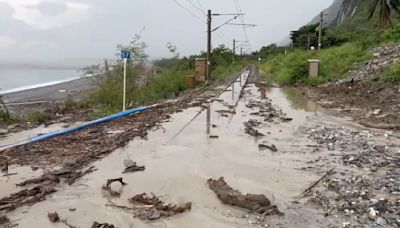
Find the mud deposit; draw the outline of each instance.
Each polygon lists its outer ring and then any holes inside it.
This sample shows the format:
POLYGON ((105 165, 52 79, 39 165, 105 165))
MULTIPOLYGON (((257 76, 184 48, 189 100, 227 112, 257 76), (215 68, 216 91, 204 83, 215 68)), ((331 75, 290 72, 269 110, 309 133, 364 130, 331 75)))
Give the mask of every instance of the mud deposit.
POLYGON ((7 216, 6 224, 17 224, 21 227, 220 227, 302 227, 306 228, 327 227, 397 227, 399 215, 399 175, 400 137, 397 132, 365 128, 348 120, 336 117, 328 111, 299 95, 297 90, 270 88, 257 83, 258 72, 253 68, 248 77, 246 72, 229 84, 210 90, 202 90, 182 100, 178 100, 128 118, 84 130, 78 134, 63 137, 6 152, 10 163, 8 173, 18 173, 11 176, 0 176, 0 188, 5 190, 0 201, 5 208, 0 212, 7 216), (48 213, 58 212, 60 223, 49 222, 48 213), (41 195, 43 187, 56 190, 52 194, 41 195))

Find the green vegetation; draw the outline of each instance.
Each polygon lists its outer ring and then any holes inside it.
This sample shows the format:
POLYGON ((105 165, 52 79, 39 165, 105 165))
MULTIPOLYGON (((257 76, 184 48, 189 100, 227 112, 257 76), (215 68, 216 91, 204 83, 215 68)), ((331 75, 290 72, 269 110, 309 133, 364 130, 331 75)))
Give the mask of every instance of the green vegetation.
MULTIPOLYGON (((320 52, 314 51, 307 51, 308 45, 318 47, 317 41, 316 30, 318 24, 302 26, 298 31, 293 31, 291 35, 293 45, 288 47, 277 47, 274 45, 262 48, 259 52, 254 52, 255 56, 262 56, 261 50, 268 50, 267 57, 263 57, 264 62, 259 65, 266 75, 265 80, 269 82, 274 81, 284 85, 289 85, 299 82, 314 85, 341 78, 345 76, 346 72, 354 65, 365 61, 372 57, 368 50, 374 47, 400 42, 400 23, 398 19, 400 3, 399 1, 385 0, 354 0, 343 2, 343 7, 352 11, 351 15, 345 15, 345 20, 334 26, 326 27, 323 32, 322 43, 322 49, 320 52), (320 77, 312 80, 308 79, 307 59, 316 59, 320 60, 320 77), (285 55, 282 48, 286 50, 289 54, 285 55)), ((392 82, 397 82, 399 77, 399 64, 395 64, 384 72, 385 81, 392 82)))
POLYGON ((297 82, 301 82, 309 84, 317 84, 340 78, 346 72, 356 63, 358 63, 368 58, 367 51, 358 44, 349 43, 342 46, 325 49, 319 52, 313 51, 307 51, 298 49, 291 52, 286 55, 282 54, 277 55, 270 60, 260 66, 268 78, 269 78, 283 85, 293 84, 297 82), (310 59, 319 59, 321 64, 320 73, 320 77, 315 80, 309 80, 307 76, 308 75, 307 62, 310 59))
POLYGON ((45 112, 39 111, 35 111, 28 114, 25 119, 26 121, 31 123, 34 124, 45 124, 50 118, 50 116, 45 112))
MULTIPOLYGON (((130 50, 134 54, 132 59, 127 63, 127 103, 128 107, 134 107, 168 98, 173 98, 180 95, 187 87, 185 81, 185 76, 194 74, 195 58, 205 58, 205 53, 188 57, 180 58, 176 46, 167 42, 167 47, 173 57, 153 61, 153 67, 145 66, 147 56, 145 53, 146 44, 139 41, 141 37, 135 36, 133 40, 128 46, 118 45, 118 49, 130 50)), ((120 62, 99 76, 100 82, 96 89, 88 96, 85 102, 94 112, 94 117, 108 115, 120 111, 122 107, 123 79, 123 64, 120 62)), ((235 72, 240 70, 243 65, 242 60, 232 65, 233 56, 233 52, 224 46, 220 46, 213 50, 212 60, 213 66, 213 80, 220 80, 225 78, 235 72)), ((86 68, 93 72, 99 72, 99 66, 86 68)))
POLYGON ((0 98, 0 126, 8 125, 15 122, 15 118, 11 116, 11 115, 8 110, 4 102, 3 101, 1 95, 0 98))
POLYGON ((400 83, 400 62, 398 61, 396 62, 384 71, 383 75, 384 77, 384 81, 391 83, 400 83))

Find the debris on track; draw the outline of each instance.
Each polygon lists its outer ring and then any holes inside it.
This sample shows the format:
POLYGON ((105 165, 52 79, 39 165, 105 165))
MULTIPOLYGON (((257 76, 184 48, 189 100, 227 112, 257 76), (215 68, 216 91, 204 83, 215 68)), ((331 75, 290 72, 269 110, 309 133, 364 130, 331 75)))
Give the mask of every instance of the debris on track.
POLYGON ((139 171, 143 171, 145 170, 145 166, 138 166, 136 162, 134 162, 131 160, 126 160, 124 161, 125 169, 123 172, 124 173, 130 173, 139 171))
POLYGON ((52 193, 56 192, 57 191, 53 188, 45 186, 38 186, 31 189, 25 189, 13 194, 12 194, 8 197, 7 197, 0 199, 0 211, 11 211, 21 206, 27 205, 31 205, 41 201, 45 200, 46 196, 52 193))
POLYGON ((93 228, 114 228, 115 226, 111 224, 106 223, 102 223, 94 222, 92 226, 90 227, 93 228))
POLYGON ((118 182, 123 186, 127 185, 128 184, 123 181, 123 178, 118 178, 114 179, 108 179, 106 185, 103 186, 102 189, 107 191, 109 192, 111 196, 119 197, 121 194, 122 188, 118 188, 120 189, 118 190, 113 189, 112 185, 114 182, 118 182))
POLYGON ((95 167, 93 166, 83 170, 77 170, 73 168, 65 168, 61 170, 48 173, 44 174, 41 176, 37 178, 30 179, 23 182, 17 184, 17 186, 25 186, 35 184, 43 184, 50 185, 58 183, 60 183, 61 179, 64 179, 66 183, 70 185, 76 181, 76 180, 85 175, 94 171, 95 171, 95 167))
POLYGON ((268 149, 272 151, 272 152, 276 152, 278 151, 277 147, 273 144, 268 143, 268 142, 265 141, 261 143, 257 146, 261 149, 268 149))
POLYGON ((48 213, 48 217, 50 222, 55 223, 60 222, 60 218, 57 212, 52 212, 54 213, 48 213))
POLYGON ((0 215, 0 227, 4 226, 10 223, 10 222, 9 218, 5 215, 0 215))
POLYGON ((377 226, 390 227, 400 227, 399 213, 400 209, 400 173, 398 169, 400 166, 400 154, 397 150, 392 137, 388 132, 384 136, 380 136, 376 133, 367 131, 359 131, 341 126, 327 126, 318 125, 314 128, 306 130, 308 137, 317 143, 320 151, 328 151, 336 159, 336 163, 343 165, 345 171, 338 171, 322 180, 323 185, 312 195, 311 201, 321 206, 325 211, 327 215, 346 218, 349 226, 360 227, 373 227, 377 226), (379 137, 387 137, 390 143, 385 146, 377 144, 379 137))
POLYGON ((219 199, 225 204, 236 206, 247 209, 252 212, 255 212, 266 216, 271 215, 283 215, 283 213, 278 210, 277 206, 271 204, 270 200, 264 195, 260 195, 250 194, 243 195, 240 191, 232 189, 225 181, 223 177, 217 180, 211 179, 207 181, 209 188, 216 193, 219 199))
POLYGON ((163 202, 160 198, 155 196, 156 195, 149 196, 145 193, 136 195, 129 199, 129 202, 133 204, 137 210, 136 217, 142 220, 155 220, 159 219, 163 217, 168 217, 185 212, 186 211, 191 210, 191 202, 174 204, 168 204, 163 202))
POLYGON ((244 122, 245 130, 246 133, 252 136, 257 137, 259 137, 266 136, 260 132, 256 129, 255 128, 262 124, 260 122, 256 120, 251 119, 251 120, 244 122))

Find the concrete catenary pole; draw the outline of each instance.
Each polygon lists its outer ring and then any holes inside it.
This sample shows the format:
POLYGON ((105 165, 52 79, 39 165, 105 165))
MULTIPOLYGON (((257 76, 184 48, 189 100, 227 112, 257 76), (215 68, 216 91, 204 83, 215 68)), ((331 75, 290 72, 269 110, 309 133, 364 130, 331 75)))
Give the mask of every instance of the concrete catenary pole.
POLYGON ((212 30, 211 32, 212 17, 211 10, 208 10, 207 21, 207 54, 206 71, 206 79, 208 82, 211 78, 211 36, 212 30))
POLYGON ((324 16, 324 12, 321 12, 320 17, 319 31, 318 42, 318 51, 321 50, 322 46, 322 36, 323 28, 324 16))

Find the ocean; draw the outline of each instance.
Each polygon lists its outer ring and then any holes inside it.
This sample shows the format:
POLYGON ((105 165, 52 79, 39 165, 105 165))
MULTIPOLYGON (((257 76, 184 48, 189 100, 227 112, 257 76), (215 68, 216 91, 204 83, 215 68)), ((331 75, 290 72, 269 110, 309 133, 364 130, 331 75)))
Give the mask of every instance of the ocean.
POLYGON ((0 69, 0 94, 5 93, 18 91, 50 85, 57 84, 62 82, 69 81, 80 77, 79 70, 69 69, 0 69))

